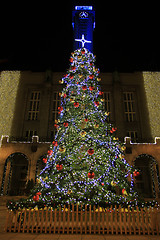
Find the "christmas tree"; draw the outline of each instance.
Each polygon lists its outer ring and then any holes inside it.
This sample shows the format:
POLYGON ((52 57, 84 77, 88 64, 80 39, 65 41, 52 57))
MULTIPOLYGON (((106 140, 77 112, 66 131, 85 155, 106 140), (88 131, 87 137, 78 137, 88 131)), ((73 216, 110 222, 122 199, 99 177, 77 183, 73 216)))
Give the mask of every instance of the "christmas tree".
POLYGON ((54 206, 71 204, 75 204, 110 205, 136 202, 137 194, 134 190, 133 185, 133 176, 139 175, 134 168, 127 163, 124 156, 125 146, 120 142, 116 136, 117 129, 108 122, 109 113, 105 112, 103 94, 99 85, 100 79, 99 75, 100 71, 95 65, 95 56, 85 48, 77 50, 71 54, 70 63, 70 67, 63 79, 59 82, 65 85, 61 94, 61 105, 58 109, 60 118, 56 119, 54 127, 58 130, 55 139, 51 145, 47 156, 43 160, 45 167, 37 178, 37 181, 30 198, 16 205, 21 207, 28 206, 48 206, 54 206))

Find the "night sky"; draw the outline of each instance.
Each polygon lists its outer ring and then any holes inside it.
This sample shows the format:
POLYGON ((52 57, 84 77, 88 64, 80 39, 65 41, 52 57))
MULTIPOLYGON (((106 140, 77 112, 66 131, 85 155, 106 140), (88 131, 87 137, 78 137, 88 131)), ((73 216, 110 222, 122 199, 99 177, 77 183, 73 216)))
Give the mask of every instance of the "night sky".
MULTIPOLYGON (((96 28, 94 32, 94 53, 97 57, 96 65, 99 67, 102 72, 112 72, 116 70, 120 72, 147 71, 160 71, 160 29, 159 22, 160 24, 159 14, 155 11, 160 8, 152 3, 145 2, 145 5, 141 4, 140 6, 133 1, 128 2, 128 5, 117 4, 116 2, 108 3, 108 1, 84 1, 62 1, 53 5, 52 8, 48 7, 50 19, 47 24, 45 30, 45 23, 41 29, 41 24, 34 22, 36 31, 36 25, 40 30, 38 35, 30 31, 25 35, 12 34, 12 37, 1 37, 0 44, 0 70, 20 70, 43 71, 50 68, 54 71, 61 71, 65 72, 69 65, 69 61, 68 60, 72 51, 73 41, 72 16, 72 11, 73 5, 94 5, 96 12, 96 28)), ((41 21, 46 20, 45 14, 40 16, 42 17, 41 21)))

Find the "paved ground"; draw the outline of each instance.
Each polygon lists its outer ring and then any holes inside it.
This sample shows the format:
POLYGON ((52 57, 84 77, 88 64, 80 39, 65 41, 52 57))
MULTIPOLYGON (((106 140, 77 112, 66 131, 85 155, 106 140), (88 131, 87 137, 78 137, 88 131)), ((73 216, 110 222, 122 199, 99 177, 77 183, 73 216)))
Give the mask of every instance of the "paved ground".
POLYGON ((127 236, 123 236, 117 235, 119 236, 113 235, 65 235, 43 234, 26 234, 8 233, 0 233, 0 240, 153 240, 160 240, 160 236, 127 236))

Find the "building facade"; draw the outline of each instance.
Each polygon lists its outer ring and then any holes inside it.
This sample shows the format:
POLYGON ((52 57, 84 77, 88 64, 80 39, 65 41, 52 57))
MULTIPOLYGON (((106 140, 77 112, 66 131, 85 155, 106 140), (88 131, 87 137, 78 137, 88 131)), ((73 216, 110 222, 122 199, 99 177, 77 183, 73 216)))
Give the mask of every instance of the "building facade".
MULTIPOLYGON (((61 99, 60 95, 63 86, 59 83, 64 73, 48 71, 49 70, 45 72, 15 71, 7 71, 1 72, 0 78, 1 90, 0 99, 1 105, 0 134, 1 138, 0 149, 0 186, 2 195, 22 195, 27 194, 27 190, 31 181, 35 182, 37 176, 43 168, 43 158, 47 153, 56 132, 54 125, 58 115, 58 106, 60 106, 61 99)), ((126 151, 126 158, 130 164, 135 165, 140 169, 142 173, 136 180, 136 184, 142 194, 147 198, 158 198, 160 193, 159 175, 160 167, 160 141, 158 137, 160 136, 160 109, 159 100, 160 78, 160 73, 141 72, 129 73, 121 73, 116 72, 112 73, 100 73, 101 80, 100 85, 104 93, 105 109, 109 114, 109 121, 117 127, 117 136, 123 142, 125 137, 126 151)))

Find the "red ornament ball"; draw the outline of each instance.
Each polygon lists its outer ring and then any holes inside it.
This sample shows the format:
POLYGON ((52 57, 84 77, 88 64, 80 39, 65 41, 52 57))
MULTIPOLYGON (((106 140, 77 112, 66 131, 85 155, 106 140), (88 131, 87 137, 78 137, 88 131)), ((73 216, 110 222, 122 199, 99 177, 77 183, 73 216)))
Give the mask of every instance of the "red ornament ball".
POLYGON ((89 172, 88 174, 88 178, 91 179, 93 179, 95 176, 94 172, 89 172))
POLYGON ((140 175, 140 172, 136 171, 135 172, 134 170, 133 175, 136 177, 140 175))
POLYGON ((33 201, 39 201, 39 195, 35 195, 33 198, 33 201))
POLYGON ((51 156, 53 152, 52 150, 49 150, 48 153, 49 156, 51 156))
POLYGON ((54 147, 55 145, 57 148, 58 144, 57 141, 53 141, 52 143, 54 147))
POLYGON ((81 50, 81 53, 84 54, 85 54, 85 50, 81 50))
POLYGON ((117 128, 112 128, 112 130, 113 132, 117 131, 117 128))
POLYGON ((89 155, 93 155, 94 153, 94 149, 90 148, 88 151, 88 153, 89 155))
POLYGON ((47 162, 47 158, 43 158, 43 161, 46 165, 47 162))
POLYGON ((94 102, 95 106, 99 106, 99 101, 96 101, 94 102))
POLYGON ((63 123, 64 127, 68 127, 69 124, 66 122, 63 123))
POLYGON ((122 189, 122 194, 126 195, 127 194, 126 189, 122 189))
POLYGON ((91 85, 89 88, 90 91, 93 91, 94 89, 93 85, 92 87, 91 85))
POLYGON ((88 122, 88 118, 84 118, 86 119, 83 121, 88 122))
POLYGON ((104 183, 101 183, 102 186, 104 186, 104 183))
POLYGON ((78 108, 79 107, 79 103, 77 102, 75 102, 74 105, 74 107, 78 108))
POLYGON ((92 75, 89 76, 90 79, 93 79, 94 77, 93 73, 92 75))
POLYGON ((37 193, 35 194, 39 196, 42 194, 39 192, 37 193))
POLYGON ((58 107, 59 112, 62 112, 63 111, 63 107, 61 106, 62 107, 58 107))
POLYGON ((76 70, 76 66, 72 66, 72 70, 76 70))
POLYGON ((71 58, 68 60, 72 63, 73 62, 73 58, 71 58))
POLYGON ((86 84, 85 86, 84 84, 82 87, 82 91, 83 89, 85 91, 87 88, 86 84))
POLYGON ((63 165, 59 164, 57 164, 56 167, 57 170, 59 171, 63 169, 63 165))
POLYGON ((72 74, 68 77, 71 79, 75 78, 74 77, 72 74))
POLYGON ((103 92, 101 91, 100 90, 99 95, 103 95, 103 92))

